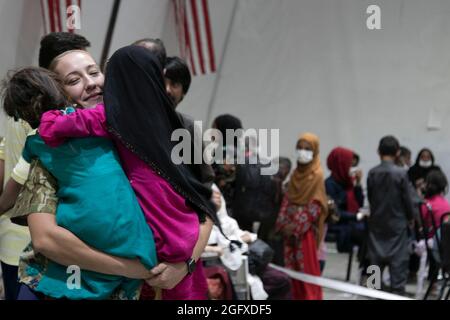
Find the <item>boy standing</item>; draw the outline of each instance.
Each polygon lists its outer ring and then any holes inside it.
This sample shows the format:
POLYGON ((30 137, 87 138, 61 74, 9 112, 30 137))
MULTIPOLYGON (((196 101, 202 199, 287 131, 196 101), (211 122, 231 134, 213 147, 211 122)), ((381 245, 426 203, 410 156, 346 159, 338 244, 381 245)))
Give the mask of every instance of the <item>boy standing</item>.
POLYGON ((372 265, 378 265, 382 271, 385 266, 389 266, 391 285, 391 292, 404 295, 408 274, 409 259, 408 244, 408 237, 409 225, 413 220, 413 205, 408 185, 409 181, 406 171, 395 165, 395 160, 400 151, 399 141, 394 136, 387 136, 381 139, 378 150, 381 160, 381 164, 370 170, 367 180, 368 198, 371 213, 368 224, 368 256, 372 265))

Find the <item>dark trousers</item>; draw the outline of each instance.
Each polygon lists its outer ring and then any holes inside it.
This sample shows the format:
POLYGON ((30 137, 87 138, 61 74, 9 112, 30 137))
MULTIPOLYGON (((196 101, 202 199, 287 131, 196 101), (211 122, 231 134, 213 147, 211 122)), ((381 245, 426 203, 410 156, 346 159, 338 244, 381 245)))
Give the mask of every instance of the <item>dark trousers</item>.
POLYGON ((26 286, 22 284, 20 287, 19 293, 17 299, 18 300, 33 301, 37 300, 41 300, 38 295, 26 286))
POLYGON ((389 267, 390 283, 391 284, 390 291, 395 294, 403 295, 405 292, 405 287, 408 279, 409 263, 409 254, 403 254, 390 259, 391 260, 381 260, 375 259, 371 260, 371 265, 379 265, 381 272, 381 277, 385 267, 387 266, 389 267))
POLYGON ((18 295, 20 284, 19 286, 18 277, 18 267, 9 265, 2 262, 1 261, 2 275, 5 292, 5 300, 16 300, 18 295))

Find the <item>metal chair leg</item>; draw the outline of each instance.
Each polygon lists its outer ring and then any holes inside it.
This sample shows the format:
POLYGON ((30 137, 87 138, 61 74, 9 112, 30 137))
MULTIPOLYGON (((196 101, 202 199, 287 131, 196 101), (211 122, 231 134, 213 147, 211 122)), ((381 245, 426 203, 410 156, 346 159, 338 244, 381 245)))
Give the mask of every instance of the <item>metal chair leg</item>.
POLYGON ((431 292, 433 286, 436 282, 438 276, 438 272, 435 272, 432 276, 430 280, 430 283, 427 289, 425 296, 424 295, 423 300, 427 300, 428 297, 431 292))
POLYGON ((353 257, 353 251, 354 247, 352 246, 350 250, 348 263, 347 268, 346 280, 347 282, 350 281, 352 267, 353 257))
POLYGON ((448 278, 445 278, 440 291, 439 295, 437 300, 442 300, 442 298, 444 294, 445 290, 447 286, 448 280, 448 278))
POLYGON ((445 297, 445 300, 449 300, 450 296, 450 288, 449 286, 447 293, 445 297))

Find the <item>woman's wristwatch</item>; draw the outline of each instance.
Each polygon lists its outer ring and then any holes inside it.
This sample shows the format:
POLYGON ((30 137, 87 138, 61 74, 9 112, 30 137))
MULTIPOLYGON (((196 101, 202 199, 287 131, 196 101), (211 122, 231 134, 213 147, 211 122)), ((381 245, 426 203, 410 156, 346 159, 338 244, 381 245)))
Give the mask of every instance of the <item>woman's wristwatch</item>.
POLYGON ((186 262, 187 266, 188 274, 192 274, 195 270, 196 266, 196 262, 193 258, 189 258, 186 262))

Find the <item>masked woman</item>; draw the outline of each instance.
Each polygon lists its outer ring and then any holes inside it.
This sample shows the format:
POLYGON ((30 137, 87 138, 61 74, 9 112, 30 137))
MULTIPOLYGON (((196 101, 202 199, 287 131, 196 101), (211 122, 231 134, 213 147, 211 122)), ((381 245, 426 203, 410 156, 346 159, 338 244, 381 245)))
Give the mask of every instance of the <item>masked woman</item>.
MULTIPOLYGON (((327 198, 325 190, 324 177, 319 157, 319 140, 317 136, 308 132, 301 136, 297 143, 297 167, 291 177, 286 195, 283 200, 275 228, 284 236, 285 266, 290 269, 313 275, 320 276, 320 268, 318 258, 318 248, 323 239, 325 220, 327 216, 327 198)), ((322 292, 321 287, 296 280, 292 280, 292 294, 294 299, 303 300, 322 300, 322 292)))
POLYGON ((435 159, 433 154, 430 149, 424 148, 419 153, 416 159, 415 163, 408 171, 408 175, 411 182, 416 189, 422 193, 424 188, 424 184, 426 177, 428 173, 434 170, 440 170, 439 166, 435 166, 435 159))

